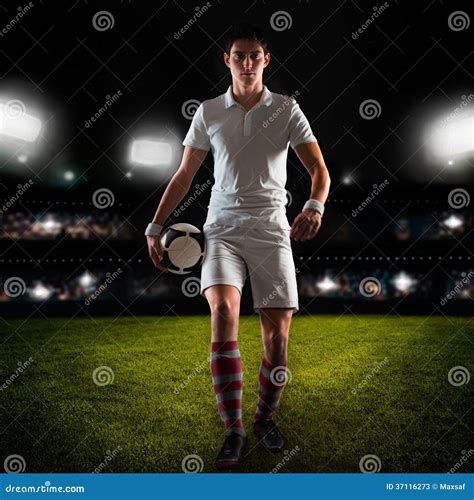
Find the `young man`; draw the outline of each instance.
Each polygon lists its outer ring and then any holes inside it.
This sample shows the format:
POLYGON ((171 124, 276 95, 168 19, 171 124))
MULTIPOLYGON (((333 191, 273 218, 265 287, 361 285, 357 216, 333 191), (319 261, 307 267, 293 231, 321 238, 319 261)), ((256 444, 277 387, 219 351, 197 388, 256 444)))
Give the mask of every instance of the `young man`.
POLYGON ((166 189, 153 220, 146 230, 150 257, 157 268, 167 271, 160 263, 162 254, 159 237, 163 224, 188 191, 194 176, 209 150, 213 151, 215 183, 212 190, 208 214, 203 229, 207 242, 207 253, 201 269, 201 293, 209 302, 211 313, 211 372, 219 411, 225 426, 225 439, 216 461, 217 468, 230 468, 240 464, 247 441, 242 419, 242 365, 237 341, 241 294, 246 277, 250 277, 254 309, 260 315, 264 353, 260 366, 258 400, 253 423, 254 432, 265 448, 272 452, 282 451, 285 446, 284 438, 272 418, 287 380, 287 353, 289 329, 293 313, 298 311, 297 281, 290 240, 302 241, 314 238, 319 229, 330 184, 330 178, 321 153, 308 121, 295 101, 287 96, 270 92, 263 82, 263 72, 271 60, 267 43, 258 27, 242 24, 228 39, 223 61, 232 73, 232 84, 226 93, 201 104, 197 110, 183 144, 185 148, 181 165, 166 189), (290 227, 286 217, 286 162, 289 143, 310 174, 312 180, 310 197, 290 227))

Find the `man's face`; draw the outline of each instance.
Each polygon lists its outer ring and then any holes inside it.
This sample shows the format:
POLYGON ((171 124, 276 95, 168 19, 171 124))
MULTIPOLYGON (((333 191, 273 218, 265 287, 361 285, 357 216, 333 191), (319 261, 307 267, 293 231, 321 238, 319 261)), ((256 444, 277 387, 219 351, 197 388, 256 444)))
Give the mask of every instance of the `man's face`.
POLYGON ((270 58, 269 52, 265 56, 263 48, 258 42, 244 39, 234 41, 231 49, 230 54, 224 53, 224 60, 226 65, 230 68, 233 80, 245 85, 253 85, 263 79, 263 69, 269 64, 270 58))

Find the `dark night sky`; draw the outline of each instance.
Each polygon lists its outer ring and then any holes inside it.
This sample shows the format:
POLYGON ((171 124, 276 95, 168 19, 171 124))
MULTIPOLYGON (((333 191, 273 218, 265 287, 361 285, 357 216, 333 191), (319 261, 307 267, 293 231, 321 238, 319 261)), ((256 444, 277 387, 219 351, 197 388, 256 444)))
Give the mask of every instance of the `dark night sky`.
MULTIPOLYGON (((231 77, 222 60, 224 37, 236 20, 250 20, 263 26, 269 36, 273 58, 264 75, 264 82, 272 91, 291 94, 298 90, 300 104, 311 123, 332 175, 334 194, 352 188, 360 197, 375 184, 389 177, 395 192, 423 188, 427 193, 439 183, 450 186, 472 182, 472 164, 451 172, 446 170, 435 180, 442 167, 427 164, 424 153, 422 129, 437 112, 451 112, 462 100, 461 96, 472 94, 472 28, 455 32, 448 25, 448 16, 458 9, 473 14, 468 2, 424 1, 391 1, 388 8, 355 41, 351 36, 372 13, 375 3, 366 1, 328 2, 212 1, 207 11, 177 41, 173 36, 195 13, 196 2, 78 1, 59 2, 37 1, 18 23, 0 38, 0 92, 23 100, 27 108, 41 108, 46 120, 43 151, 26 166, 11 166, 4 156, 0 178, 5 187, 38 172, 47 187, 64 167, 73 168, 82 178, 67 190, 80 196, 80 190, 102 184, 140 199, 144 193, 160 192, 160 183, 127 179, 127 151, 132 138, 161 127, 181 141, 191 123, 181 115, 181 105, 190 98, 201 101, 226 92, 231 77), (381 105, 381 116, 372 120, 363 119, 358 110, 362 101, 373 98, 381 105), (119 89, 123 94, 97 122, 85 130, 84 123, 119 89), (113 15, 114 28, 99 32, 92 24, 93 15, 104 9, 113 15), (291 15, 291 28, 279 32, 271 28, 270 17, 280 9, 291 15), (342 186, 342 178, 354 169, 355 187, 342 186)), ((5 26, 16 14, 18 6, 15 2, 0 3, 0 25, 5 26)), ((297 181, 305 172, 292 152, 289 157, 289 185, 297 181)), ((211 154, 197 177, 208 178, 212 163, 211 154)))

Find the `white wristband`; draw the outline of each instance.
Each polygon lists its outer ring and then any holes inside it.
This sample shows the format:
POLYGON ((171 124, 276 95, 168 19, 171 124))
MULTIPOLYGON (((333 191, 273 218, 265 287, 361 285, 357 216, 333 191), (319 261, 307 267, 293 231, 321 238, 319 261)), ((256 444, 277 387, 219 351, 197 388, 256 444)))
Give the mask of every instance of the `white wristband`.
POLYGON ((159 224, 151 223, 149 223, 146 229, 144 234, 147 236, 159 236, 161 233, 163 226, 159 224))
POLYGON ((307 200, 303 207, 303 210, 308 209, 308 208, 316 211, 322 216, 323 216, 324 210, 324 204, 322 203, 318 200, 312 199, 308 199, 310 200, 307 200))

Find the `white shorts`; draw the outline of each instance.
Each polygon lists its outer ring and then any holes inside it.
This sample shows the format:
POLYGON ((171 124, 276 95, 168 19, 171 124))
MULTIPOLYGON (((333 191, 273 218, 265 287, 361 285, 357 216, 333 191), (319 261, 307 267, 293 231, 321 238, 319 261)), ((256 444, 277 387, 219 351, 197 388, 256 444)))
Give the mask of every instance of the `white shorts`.
POLYGON ((201 273, 201 294, 204 298, 204 290, 211 285, 226 284, 235 286, 242 296, 242 289, 248 275, 250 279, 253 301, 253 306, 256 313, 260 308, 294 308, 294 313, 299 310, 296 274, 290 240, 290 229, 273 229, 249 228, 215 224, 204 226, 203 231, 207 244, 206 255, 202 264, 201 273))

